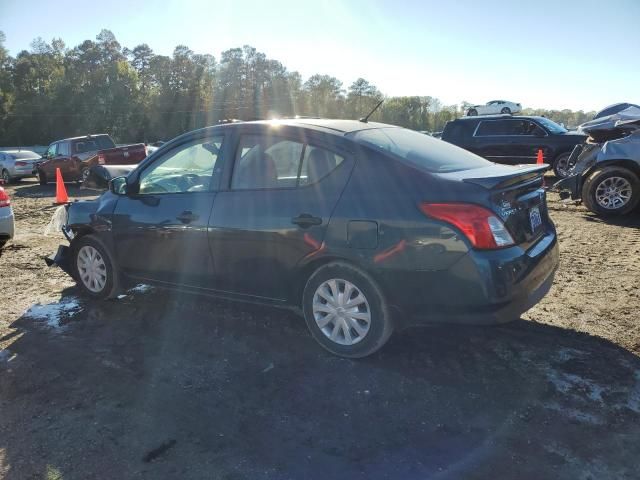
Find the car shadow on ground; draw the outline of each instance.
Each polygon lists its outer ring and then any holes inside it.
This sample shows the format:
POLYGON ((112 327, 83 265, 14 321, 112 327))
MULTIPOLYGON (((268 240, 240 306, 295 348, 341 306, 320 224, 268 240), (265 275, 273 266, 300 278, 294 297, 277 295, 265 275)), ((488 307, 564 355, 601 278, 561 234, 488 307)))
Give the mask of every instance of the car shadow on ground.
MULTIPOLYGON (((46 185, 41 185, 36 181, 23 181, 11 185, 14 189, 12 195, 17 197, 30 198, 39 198, 50 197, 55 198, 56 192, 56 186, 53 182, 46 185)), ((102 191, 87 189, 75 182, 71 183, 65 183, 65 186, 68 196, 76 198, 93 197, 100 195, 102 191)))
POLYGON ((494 328, 437 326, 400 331, 379 353, 362 360, 340 359, 322 350, 310 337, 302 320, 289 312, 204 299, 185 294, 137 288, 118 300, 100 303, 80 299, 74 289, 67 289, 59 302, 33 307, 17 320, 0 371, 0 461, 10 479, 58 475, 62 478, 129 478, 139 475, 151 478, 403 478, 617 478, 634 475, 640 453, 640 359, 608 341, 577 332, 523 320, 494 328))

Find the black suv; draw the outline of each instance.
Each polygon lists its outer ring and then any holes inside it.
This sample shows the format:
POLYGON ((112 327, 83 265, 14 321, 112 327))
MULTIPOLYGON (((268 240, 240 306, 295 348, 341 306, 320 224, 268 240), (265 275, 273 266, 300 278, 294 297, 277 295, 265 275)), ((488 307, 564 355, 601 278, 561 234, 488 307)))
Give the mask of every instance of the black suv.
POLYGON ((574 147, 586 141, 586 135, 570 132, 560 125, 544 117, 499 115, 497 116, 480 116, 460 118, 447 123, 442 135, 442 139, 498 163, 512 164, 535 163, 539 148, 543 151, 545 162, 551 164, 557 176, 563 178, 567 176, 569 168, 569 157, 574 147))

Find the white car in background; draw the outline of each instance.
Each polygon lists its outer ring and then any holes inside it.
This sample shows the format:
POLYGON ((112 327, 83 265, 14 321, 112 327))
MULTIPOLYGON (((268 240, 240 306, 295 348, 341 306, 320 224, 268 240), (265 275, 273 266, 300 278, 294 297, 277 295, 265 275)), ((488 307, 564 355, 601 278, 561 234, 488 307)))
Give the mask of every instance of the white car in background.
POLYGON ((0 187, 0 251, 5 244, 5 243, 13 237, 14 233, 14 214, 11 205, 10 198, 1 185, 0 187))
POLYGON ((473 105, 468 108, 466 112, 467 116, 485 115, 504 114, 513 114, 521 112, 522 110, 521 104, 502 100, 493 100, 484 105, 473 105))

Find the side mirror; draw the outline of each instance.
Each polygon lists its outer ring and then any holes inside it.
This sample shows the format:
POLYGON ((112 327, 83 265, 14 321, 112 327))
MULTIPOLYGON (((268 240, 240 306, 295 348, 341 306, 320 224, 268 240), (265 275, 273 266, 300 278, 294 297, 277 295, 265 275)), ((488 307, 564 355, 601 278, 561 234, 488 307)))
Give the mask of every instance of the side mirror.
POLYGON ((114 178, 110 180, 109 185, 109 190, 113 193, 117 195, 127 195, 127 187, 128 185, 126 176, 120 176, 114 178))

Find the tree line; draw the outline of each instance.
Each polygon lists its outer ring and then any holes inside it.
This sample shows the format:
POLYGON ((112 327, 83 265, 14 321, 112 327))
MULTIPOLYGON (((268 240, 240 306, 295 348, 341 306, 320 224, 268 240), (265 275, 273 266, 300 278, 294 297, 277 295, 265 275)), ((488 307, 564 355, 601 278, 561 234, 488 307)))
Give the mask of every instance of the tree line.
MULTIPOLYGON (((423 131, 441 131, 448 121, 463 115, 469 104, 443 105, 437 98, 428 96, 385 97, 376 86, 361 77, 347 87, 337 78, 326 74, 316 74, 304 80, 298 72, 288 70, 284 65, 249 46, 225 50, 218 59, 208 54, 197 54, 184 45, 177 46, 171 56, 158 55, 145 43, 131 49, 122 47, 110 30, 103 30, 94 38, 69 49, 60 38, 47 42, 40 38, 33 41, 30 50, 21 51, 13 59, 4 46, 5 35, 0 31, 0 145, 46 144, 60 138, 91 133, 109 133, 118 142, 151 142, 170 139, 181 133, 228 119, 246 120, 298 116, 357 119, 368 114, 380 100, 385 99, 384 104, 370 119, 423 131)), ((593 117, 593 112, 553 111, 539 110, 531 113, 541 114, 567 125, 577 125, 593 117)))

